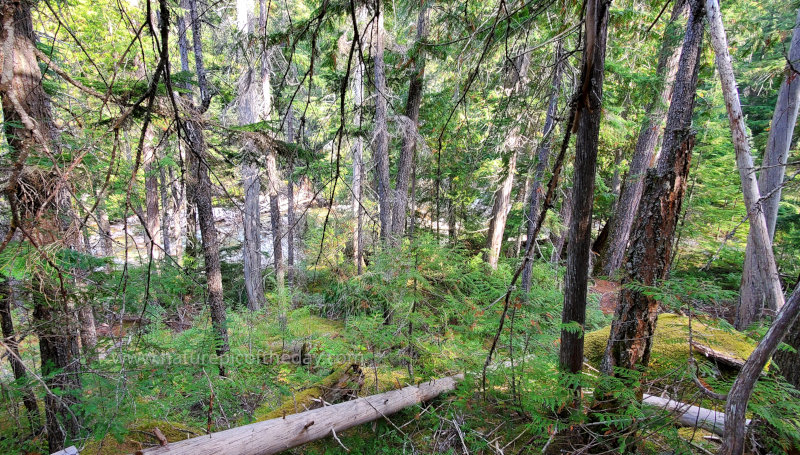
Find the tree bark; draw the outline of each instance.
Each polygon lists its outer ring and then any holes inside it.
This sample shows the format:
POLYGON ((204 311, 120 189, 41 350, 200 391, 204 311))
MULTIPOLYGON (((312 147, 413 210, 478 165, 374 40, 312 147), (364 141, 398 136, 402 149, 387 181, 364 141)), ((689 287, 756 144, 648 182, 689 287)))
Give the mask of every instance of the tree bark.
MULTIPOLYGON (((196 260, 199 254, 199 242, 197 236, 197 213, 192 194, 188 194, 191 177, 191 170, 197 168, 196 157, 191 151, 191 144, 188 144, 188 138, 186 138, 188 150, 181 149, 182 165, 181 169, 184 191, 180 202, 185 203, 184 210, 186 221, 186 240, 185 253, 191 258, 196 260)), ((185 11, 185 15, 178 15, 177 19, 178 37, 178 45, 182 72, 189 72, 188 33, 187 21, 192 24, 189 0, 180 0, 180 7, 185 11)), ((191 85, 187 82, 181 87, 187 91, 192 89, 191 85)), ((181 96, 190 101, 192 96, 187 92, 181 96)))
POLYGON ((644 187, 644 175, 647 169, 652 166, 659 135, 670 104, 680 51, 680 29, 677 23, 686 8, 687 0, 676 0, 674 4, 670 19, 660 48, 656 76, 662 83, 657 96, 646 109, 647 113, 641 128, 630 165, 628 175, 618 198, 615 209, 609 222, 609 237, 600 253, 600 262, 597 268, 602 275, 612 277, 622 264, 639 203, 644 187))
MULTIPOLYGON (((511 207, 511 196, 516 168, 517 156, 522 143, 521 131, 519 125, 514 125, 507 133, 503 147, 510 154, 507 165, 504 170, 506 173, 494 195, 494 202, 489 223, 485 259, 492 269, 496 269, 497 267, 505 231, 507 217, 511 207)), ((530 64, 530 57, 529 53, 524 54, 508 62, 505 77, 504 88, 510 102, 512 97, 518 94, 522 87, 523 83, 527 81, 526 75, 530 64)))
POLYGON ((782 341, 792 347, 797 352, 791 352, 787 350, 782 350, 775 353, 773 357, 774 365, 777 365, 780 373, 785 379, 797 389, 800 390, 800 323, 795 322, 789 332, 782 341))
POLYGON ((499 188, 495 191, 494 200, 487 238, 487 246, 486 261, 492 269, 497 269, 499 258, 507 217, 510 209, 511 201, 511 192, 516 171, 517 153, 516 144, 512 144, 513 148, 506 169, 506 175, 502 180, 499 188))
MULTIPOLYGON (((761 203, 767 226, 770 243, 773 240, 786 164, 800 105, 800 81, 791 66, 800 61, 800 12, 799 10, 788 56, 788 61, 784 73, 784 80, 780 86, 758 181, 759 191, 765 198, 761 203)), ((755 241, 750 233, 748 238, 740 291, 740 300, 735 323, 736 329, 743 330, 759 319, 764 308, 774 311, 778 304, 771 298, 773 294, 766 290, 761 279, 763 272, 759 269, 761 265, 755 249, 755 241)))
MULTIPOLYGON (((0 41, 3 51, 3 63, 0 84, 6 138, 11 151, 10 160, 15 163, 5 190, 12 212, 28 241, 38 248, 55 247, 77 250, 81 248, 80 229, 76 225, 68 188, 69 182, 62 182, 58 174, 51 169, 26 165, 26 157, 47 160, 58 154, 60 142, 58 132, 53 126, 50 100, 42 85, 42 75, 34 53, 35 39, 31 14, 31 3, 22 1, 8 1, 0 5, 0 41), (21 189, 20 181, 40 190, 32 193, 21 189)), ((78 330, 65 286, 69 280, 61 270, 57 270, 60 280, 37 274, 33 278, 35 328, 38 335, 43 377, 48 388, 61 390, 61 395, 46 394, 45 403, 46 425, 49 450, 53 453, 63 448, 65 442, 77 437, 81 424, 70 408, 79 403, 81 387, 80 362, 77 338, 78 330)))
POLYGON ((730 56, 728 50, 727 39, 723 26, 718 2, 714 0, 706 0, 706 9, 712 46, 714 48, 716 65, 719 73, 730 124, 745 206, 749 215, 750 231, 749 241, 753 246, 753 259, 757 261, 757 269, 761 271, 761 278, 767 302, 775 302, 775 308, 779 310, 784 301, 783 294, 771 245, 769 229, 764 215, 761 197, 754 170, 753 159, 751 153, 730 56))
POLYGON ((152 123, 145 133, 145 139, 143 149, 143 156, 145 187, 145 199, 146 211, 145 215, 146 227, 145 231, 146 241, 146 249, 154 261, 160 260, 163 256, 161 247, 156 244, 161 235, 161 219, 159 215, 158 169, 157 156, 157 151, 159 147, 157 143, 158 139, 154 133, 152 123))
POLYGON ((761 196, 753 170, 753 163, 727 43, 727 38, 723 25, 718 0, 706 0, 706 12, 711 40, 715 53, 715 58, 728 113, 744 199, 749 218, 755 254, 760 264, 765 290, 776 303, 778 313, 770 328, 746 362, 731 388, 726 403, 726 413, 725 436, 719 453, 723 455, 740 455, 744 450, 746 411, 748 402, 754 386, 762 370, 784 336, 790 330, 800 311, 800 288, 796 289, 785 306, 769 237, 769 230, 759 202, 761 196))
POLYGON ((28 421, 31 428, 32 434, 38 434, 41 428, 41 417, 36 398, 32 389, 27 383, 28 380, 25 367, 21 360, 19 351, 11 313, 12 288, 6 278, 0 278, 0 326, 5 345, 10 349, 8 356, 12 371, 15 379, 19 385, 22 396, 22 400, 27 412, 28 421))
MULTIPOLYGON (((538 147, 535 171, 532 183, 527 219, 526 242, 535 242, 534 231, 542 194, 544 181, 544 176, 548 163, 554 135, 555 123, 555 117, 557 113, 559 95, 561 84, 561 77, 564 61, 562 42, 558 40, 556 44, 554 65, 552 81, 552 88, 541 139, 538 147)), ((523 292, 526 294, 530 292, 531 281, 532 259, 525 264, 521 277, 523 292)))
POLYGON ((165 170, 165 166, 159 166, 159 190, 162 210, 161 211, 161 227, 163 250, 165 256, 169 256, 174 254, 172 247, 170 227, 170 212, 169 193, 168 189, 170 184, 167 179, 167 174, 165 170))
POLYGON ((444 393, 454 390, 457 383, 463 379, 463 374, 424 382, 418 385, 357 399, 313 410, 230 429, 206 436, 202 436, 156 448, 140 451, 142 455, 168 454, 173 455, 209 455, 223 452, 229 455, 265 455, 277 453, 319 439, 342 432, 352 427, 388 416, 410 406, 430 400, 444 393))
POLYGON ((387 99, 388 95, 385 72, 384 57, 384 13, 381 0, 374 0, 376 24, 373 28, 373 42, 375 46, 375 54, 373 58, 374 68, 374 81, 376 93, 375 98, 375 130, 374 135, 375 139, 374 154, 376 165, 380 228, 380 235, 383 242, 387 243, 390 239, 392 227, 391 186, 390 182, 389 167, 387 112, 387 99))
MULTIPOLYGON (((353 230, 353 240, 354 260, 358 275, 363 273, 364 260, 363 249, 363 225, 362 190, 364 170, 363 159, 363 141, 361 133, 363 114, 363 80, 366 69, 361 57, 361 52, 357 52, 357 61, 352 84, 354 107, 354 122, 358 132, 355 138, 352 153, 353 168, 352 187, 352 207, 354 223, 353 230)), ((367 9, 361 5, 357 10, 357 21, 360 25, 365 19, 367 9)))
POLYGON ((392 233, 393 241, 396 245, 405 233, 406 223, 406 210, 408 203, 408 194, 411 171, 415 154, 420 107, 422 99, 426 56, 423 48, 420 43, 424 40, 427 34, 428 8, 426 2, 422 2, 418 16, 416 36, 416 54, 414 58, 414 69, 409 82, 408 96, 405 109, 405 113, 414 128, 403 136, 402 148, 398 163, 392 219, 392 233))
MULTIPOLYGON (((243 258, 244 278, 248 310, 259 311, 265 302, 261 273, 261 243, 260 234, 261 230, 260 213, 260 179, 257 161, 258 153, 253 139, 244 138, 241 145, 242 155, 241 173, 244 192, 243 223, 244 227, 243 258)), ((247 68, 239 78, 238 121, 241 126, 256 123, 257 117, 257 96, 255 96, 257 85, 253 68, 247 68)))
MULTIPOLYGON (((105 193, 98 196, 99 200, 97 203, 96 213, 98 220, 98 226, 101 250, 102 255, 107 258, 113 258, 113 241, 111 235, 110 223, 107 214, 105 200, 105 193)), ((109 263, 108 271, 111 271, 111 266, 109 263)))
MULTIPOLYGON (((562 327, 559 361, 561 371, 575 374, 580 372, 583 366, 584 330, 591 234, 593 200, 602 100, 608 21, 609 2, 605 0, 587 0, 585 18, 585 47, 582 63, 580 82, 582 86, 578 92, 575 125, 577 134, 574 170, 573 205, 569 230, 562 324, 577 324, 578 327, 562 327)), ((580 397, 580 386, 576 386, 574 392, 580 397)))
MULTIPOLYGON (((288 160, 287 181, 287 277, 289 288, 293 288, 295 275, 295 247, 294 243, 295 225, 296 221, 295 216, 294 174, 294 151, 288 160)), ((293 144, 295 135, 294 118, 294 113, 291 106, 287 109, 286 118, 286 140, 288 144, 293 144)))
MULTIPOLYGON (((196 209, 200 227, 205 265, 209 306, 213 328, 217 337, 216 353, 221 356, 229 351, 225 305, 223 298, 223 291, 218 237, 214 217, 211 191, 213 185, 209 175, 210 169, 207 159, 207 151, 202 126, 196 119, 210 103, 210 97, 207 85, 202 53, 201 34, 201 23, 198 16, 196 0, 189 0, 189 10, 193 35, 196 73, 200 92, 200 109, 189 103, 190 118, 185 121, 185 129, 190 150, 188 154, 192 155, 187 181, 187 190, 196 209)), ((225 375, 224 368, 220 365, 220 374, 225 375)))
MULTIPOLYGON (((552 233, 553 247, 550 260, 551 263, 556 264, 560 262, 563 254, 563 250, 569 230, 565 228, 558 232, 552 233)), ((566 188, 564 191, 562 204, 560 209, 559 216, 564 226, 569 226, 571 222, 572 208, 572 188, 566 188)))
POLYGON ((667 117, 662 152, 656 167, 647 171, 643 193, 636 215, 637 220, 625 262, 625 271, 602 367, 603 373, 614 376, 614 368, 634 369, 639 365, 648 366, 659 306, 659 301, 637 288, 624 286, 628 284, 641 284, 654 287, 669 271, 674 236, 686 187, 694 138, 691 129, 691 123, 699 71, 703 30, 703 13, 701 0, 690 0, 690 13, 680 57, 678 76, 674 84, 673 98, 667 117))

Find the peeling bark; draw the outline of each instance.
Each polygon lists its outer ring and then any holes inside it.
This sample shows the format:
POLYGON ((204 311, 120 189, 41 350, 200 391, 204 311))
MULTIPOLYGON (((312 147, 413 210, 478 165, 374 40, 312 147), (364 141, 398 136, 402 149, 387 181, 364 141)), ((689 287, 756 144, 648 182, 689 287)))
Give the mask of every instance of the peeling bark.
POLYGON ((697 0, 691 0, 691 9, 679 62, 679 73, 674 85, 673 99, 668 112, 662 152, 656 167, 647 171, 643 194, 637 210, 636 223, 624 265, 625 271, 602 367, 604 374, 614 375, 614 368, 633 369, 648 365, 660 302, 638 289, 624 286, 630 284, 655 285, 666 277, 670 267, 674 237, 686 188, 694 136, 691 130, 691 123, 699 71, 703 30, 703 17, 702 4, 697 0))
POLYGON ((648 106, 645 120, 641 127, 628 173, 609 224, 609 237, 600 253, 600 262, 597 268, 603 276, 612 277, 622 264, 635 220, 634 218, 644 189, 644 175, 655 159, 657 143, 672 95, 674 82, 678 68, 678 60, 680 53, 680 29, 676 24, 686 9, 687 0, 676 0, 674 4, 669 23, 661 46, 656 74, 663 82, 657 97, 648 106))

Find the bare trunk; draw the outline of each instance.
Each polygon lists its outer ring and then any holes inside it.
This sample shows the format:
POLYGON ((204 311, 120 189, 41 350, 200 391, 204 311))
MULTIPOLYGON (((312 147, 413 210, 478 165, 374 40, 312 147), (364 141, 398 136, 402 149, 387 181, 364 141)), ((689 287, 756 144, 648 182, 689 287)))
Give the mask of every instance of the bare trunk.
POLYGON ((284 286, 285 268, 283 259, 282 238, 281 217, 279 205, 279 190, 280 180, 277 168, 276 159, 274 150, 267 151, 266 164, 268 180, 268 188, 270 204, 270 217, 273 240, 273 257, 277 278, 278 286, 281 290, 284 286))
MULTIPOLYGON (((35 41, 31 13, 31 4, 27 2, 6 2, 0 6, 0 41, 3 51, 3 63, 0 84, 6 139, 11 151, 10 161, 20 163, 13 168, 5 190, 12 212, 23 229, 28 241, 40 247, 73 249, 78 250, 82 248, 79 230, 71 207, 69 182, 61 182, 57 173, 49 170, 25 167, 26 157, 44 160, 53 152, 57 155, 59 151, 59 134, 53 126, 50 101, 42 86, 42 75, 34 53, 35 41), (19 182, 41 190, 33 192, 23 190, 19 182)), ((61 450, 67 441, 79 436, 80 423, 71 408, 79 402, 81 390, 80 361, 77 339, 77 329, 65 285, 69 280, 62 270, 56 270, 59 279, 52 278, 38 270, 32 281, 34 292, 34 324, 39 341, 42 375, 48 388, 61 390, 60 397, 48 393, 45 399, 46 429, 50 452, 61 450)))
POLYGON ((506 174, 502 181, 500 187, 495 191, 494 200, 487 238, 487 246, 486 261, 493 270, 497 268, 507 217, 510 210, 511 202, 511 192, 513 185, 514 176, 516 172, 517 150, 515 145, 512 145, 513 149, 506 170, 506 174))
MULTIPOLYGON (((200 227, 205 265, 209 306, 213 328, 216 333, 216 352, 220 357, 229 351, 225 306, 223 292, 218 238, 213 211, 212 198, 212 185, 205 141, 201 124, 195 120, 208 107, 210 100, 203 61, 201 38, 201 23, 198 16, 196 0, 189 0, 189 9, 194 43, 195 67, 200 93, 201 106, 199 110, 191 105, 189 109, 190 118, 185 121, 185 128, 190 149, 188 153, 192 156, 187 182, 187 191, 194 203, 200 227)), ((225 375, 224 368, 220 365, 220 374, 225 375)))
POLYGON ((143 151, 144 176, 145 180, 145 193, 146 215, 145 213, 146 228, 145 232, 146 238, 146 249, 154 261, 159 261, 162 257, 162 247, 156 243, 161 236, 161 220, 159 214, 158 169, 157 156, 158 145, 157 143, 158 139, 154 133, 152 124, 146 130, 143 151))
MULTIPOLYGON (((492 269, 496 269, 505 232, 507 217, 511 207, 511 192, 513 185, 516 168, 517 155, 522 144, 520 126, 514 124, 507 133, 503 147, 506 152, 510 152, 506 173, 494 195, 494 201, 487 238, 487 252, 484 258, 492 269)), ((505 92, 509 97, 509 105, 515 95, 519 93, 522 87, 527 81, 526 75, 530 64, 530 56, 527 52, 510 61, 506 70, 504 86, 505 92)))
MULTIPOLYGON (((798 114, 800 91, 800 82, 791 66, 787 64, 784 73, 784 80, 779 90, 776 104, 769 132, 769 136, 758 181, 760 194, 767 198, 761 203, 771 243, 774 236, 778 207, 781 196, 781 187, 785 173, 785 167, 798 114)), ((755 248, 755 241, 751 232, 748 237, 740 293, 740 300, 735 325, 737 329, 742 330, 760 318, 763 309, 775 311, 777 304, 772 298, 773 294, 766 289, 761 279, 763 273, 755 248)), ((789 62, 800 62, 800 13, 799 11, 788 57, 789 62)))
MULTIPOLYGON (((354 224, 353 231, 353 242, 354 260, 359 276, 363 271, 363 223, 362 190, 364 170, 363 161, 363 140, 361 136, 363 100, 363 81, 366 68, 359 51, 357 58, 357 64, 355 69, 352 88, 354 101, 354 123, 360 134, 355 137, 352 153, 353 168, 352 189, 353 196, 352 207, 354 224)), ((365 20, 366 11, 364 7, 360 7, 357 11, 358 24, 365 20)))
MULTIPOLYGON (((290 156, 288 162, 287 177, 287 270, 287 276, 288 284, 291 289, 294 285, 295 265, 295 250, 294 245, 295 223, 294 176, 294 156, 290 156)), ((294 114, 291 106, 287 109, 286 120, 286 138, 288 144, 294 144, 294 114)))
MULTIPOLYGON (((425 65, 425 55, 424 48, 418 45, 414 58, 414 72, 410 78, 407 102, 405 109, 405 114, 412 124, 413 130, 404 135, 401 152, 398 164, 392 219, 392 236, 395 243, 399 242, 405 231, 406 219, 406 210, 408 203, 408 193, 411 171, 416 148, 416 140, 420 108, 423 92, 425 65)), ((421 43, 425 38, 427 30, 427 3, 422 1, 417 21, 416 44, 421 43)))
POLYGON ((679 38, 682 34, 677 21, 686 9, 687 0, 677 0, 674 4, 670 20, 660 49, 656 77, 663 80, 663 84, 658 95, 647 108, 647 115, 642 125, 626 179, 609 223, 609 237, 600 254, 599 272, 603 275, 612 277, 622 264, 637 210, 644 186, 644 174, 654 161, 656 146, 672 95, 678 60, 680 53, 679 38))
MULTIPOLYGON (((561 76, 564 59, 561 40, 556 43, 551 93, 542 134, 542 138, 537 151, 535 172, 533 179, 527 218, 526 242, 535 242, 534 233, 536 218, 539 213, 544 181, 544 176, 548 163, 554 135, 555 122, 558 106, 558 101, 561 84, 561 76)), ((532 260, 529 260, 524 266, 521 278, 523 291, 527 294, 530 290, 531 282, 532 260)))
POLYGON ((32 434, 37 434, 41 428, 41 418, 35 394, 31 388, 27 385, 27 377, 25 365, 22 362, 19 351, 11 313, 12 292, 12 288, 6 278, 0 278, 0 327, 2 330, 3 341, 9 350, 8 356, 14 378, 20 386, 22 396, 22 400, 27 412, 27 416, 32 434))
POLYGON ((717 0, 707 0, 706 5, 710 37, 715 53, 715 60, 720 78, 730 124, 745 206, 749 215, 750 229, 749 243, 753 245, 753 257, 757 262, 757 269, 761 271, 761 278, 767 302, 774 302, 775 309, 780 309, 784 301, 783 294, 771 246, 770 233, 763 211, 763 205, 760 200, 761 196, 755 174, 754 167, 734 74, 728 49, 726 37, 717 0))
MULTIPOLYGON (((113 241, 111 237, 111 231, 105 203, 105 193, 98 196, 99 200, 96 209, 96 215, 98 219, 98 226, 101 250, 101 253, 104 257, 109 258, 113 257, 113 241)), ((107 268, 110 270, 110 266, 107 268)))
POLYGON ((625 271, 603 363, 602 369, 605 374, 614 375, 614 367, 629 369, 648 365, 659 307, 659 301, 638 287, 629 287, 624 285, 631 283, 655 286, 666 277, 670 267, 671 253, 682 202, 685 192, 694 137, 691 132, 691 124, 700 60, 703 31, 703 16, 702 5, 699 0, 690 0, 690 14, 679 62, 679 74, 675 83, 673 99, 668 112, 662 151, 657 167, 647 171, 643 195, 636 216, 637 220, 625 262, 625 271))
POLYGON ((737 377, 728 395, 726 406, 725 436, 719 453, 723 455, 740 455, 744 449, 746 413, 747 405, 754 386, 762 370, 784 336, 790 329, 800 311, 800 290, 796 289, 785 306, 770 241, 769 230, 759 202, 761 196, 753 170, 753 163, 727 43, 727 38, 723 25, 718 0, 706 0, 706 11, 712 45, 715 52, 716 62, 728 113, 744 199, 749 217, 752 242, 762 275, 765 290, 776 304, 778 314, 767 333, 753 352, 737 377))
MULTIPOLYGON (((563 250, 568 234, 568 229, 564 228, 559 232, 553 232, 553 248, 550 259, 551 263, 556 264, 560 262, 563 254, 563 250)), ((568 188, 564 190, 563 199, 559 215, 563 225, 567 227, 570 225, 572 212, 573 201, 572 194, 572 188, 568 188)))
MULTIPOLYGON (((191 144, 188 144, 188 138, 184 138, 187 142, 188 150, 181 147, 182 168, 181 169, 183 186, 177 206, 183 208, 182 213, 185 213, 186 238, 185 243, 185 252, 191 258, 196 260, 199 254, 199 242, 197 236, 197 218, 196 207, 193 201, 193 195, 188 194, 191 170, 197 168, 196 157, 191 150, 191 144)), ((187 36, 188 32, 187 21, 192 24, 189 0, 180 0, 180 7, 185 11, 185 15, 178 15, 177 19, 178 37, 178 45, 182 71, 186 72, 190 70, 189 65, 188 40, 187 36)), ((185 90, 192 90, 188 82, 181 87, 185 90)), ((183 94, 184 98, 191 99, 191 94, 183 94)), ((182 243, 182 235, 178 243, 182 243)))
POLYGON ((167 256, 173 255, 170 228, 170 214, 169 191, 168 193, 169 184, 164 166, 159 166, 159 186, 161 205, 161 229, 164 255, 167 256))
MULTIPOLYGON (((243 257, 244 279, 247 298, 247 306, 252 311, 257 311, 261 309, 265 302, 261 273, 261 242, 260 235, 261 229, 259 196, 260 198, 260 179, 257 161, 258 151, 252 138, 244 138, 241 145, 242 155, 241 173, 244 192, 243 222, 244 226, 243 257)), ((248 67, 239 79, 238 121, 241 126, 256 123, 257 119, 257 83, 253 69, 248 67)))
MULTIPOLYGON (((582 86, 578 94, 575 126, 577 135, 574 170, 573 207, 569 229, 569 237, 562 320, 561 342, 559 358, 560 370, 570 373, 579 373, 583 367, 584 330, 590 248, 591 244, 591 226, 602 98, 608 22, 608 4, 603 0, 587 0, 585 20, 586 38, 580 79, 582 86)), ((575 387, 576 398, 580 396, 580 386, 575 387)))
POLYGON ((375 45, 374 65, 375 103, 375 135, 374 157, 376 165, 378 201, 379 206, 380 236, 384 243, 388 242, 391 236, 391 212, 392 208, 391 199, 391 189, 389 171, 389 159, 388 146, 389 142, 387 120, 387 99, 388 95, 385 75, 384 54, 384 11, 380 0, 374 0, 376 20, 376 26, 372 28, 374 34, 373 41, 375 45))

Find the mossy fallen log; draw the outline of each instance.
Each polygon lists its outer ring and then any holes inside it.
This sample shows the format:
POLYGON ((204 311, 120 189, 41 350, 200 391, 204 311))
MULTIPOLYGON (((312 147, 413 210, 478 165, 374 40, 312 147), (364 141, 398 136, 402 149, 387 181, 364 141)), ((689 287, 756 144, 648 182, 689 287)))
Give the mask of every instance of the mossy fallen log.
POLYGON ((140 451, 136 454, 147 455, 209 455, 223 453, 227 455, 265 455, 277 453, 319 439, 339 433, 352 427, 388 416, 410 406, 430 400, 442 394, 453 390, 458 382, 463 379, 463 375, 457 375, 425 382, 419 385, 361 398, 300 413, 277 418, 194 438, 165 446, 140 451))
POLYGON ((347 363, 337 366, 332 373, 314 385, 292 396, 276 409, 271 409, 264 407, 257 408, 254 414, 255 419, 259 421, 271 419, 319 408, 325 404, 329 404, 356 398, 364 382, 364 375, 358 364, 351 364, 347 363))

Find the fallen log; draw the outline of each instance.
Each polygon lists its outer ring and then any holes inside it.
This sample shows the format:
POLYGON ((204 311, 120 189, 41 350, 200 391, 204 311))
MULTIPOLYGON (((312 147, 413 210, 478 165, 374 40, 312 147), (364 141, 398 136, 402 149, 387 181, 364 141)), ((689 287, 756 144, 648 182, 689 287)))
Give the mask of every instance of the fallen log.
POLYGON ((392 414, 410 406, 433 399, 443 393, 451 391, 464 376, 461 374, 429 381, 418 385, 361 398, 330 406, 239 427, 170 444, 163 447, 158 447, 137 452, 142 455, 210 455, 222 453, 229 455, 266 455, 280 452, 392 414))
MULTIPOLYGON (((680 402, 667 398, 663 398, 651 395, 644 394, 643 399, 643 403, 650 406, 660 408, 672 412, 678 416, 678 424, 687 427, 695 427, 704 429, 718 435, 722 436, 724 431, 725 419, 725 413, 680 402)), ((746 425, 750 424, 749 418, 746 425)))
POLYGON ((742 368, 745 362, 743 359, 739 359, 727 353, 715 350, 710 347, 706 346, 695 341, 692 341, 691 344, 693 348, 707 358, 708 358, 726 366, 739 370, 742 368))
POLYGON ((266 410, 259 408, 254 414, 255 420, 262 421, 319 408, 329 404, 356 399, 364 383, 364 374, 358 364, 342 364, 335 368, 332 373, 316 384, 292 396, 276 409, 266 410))

